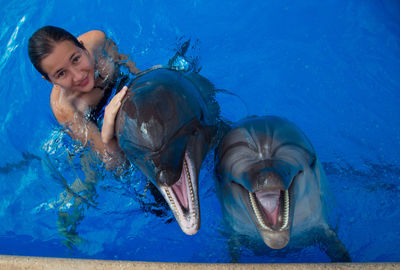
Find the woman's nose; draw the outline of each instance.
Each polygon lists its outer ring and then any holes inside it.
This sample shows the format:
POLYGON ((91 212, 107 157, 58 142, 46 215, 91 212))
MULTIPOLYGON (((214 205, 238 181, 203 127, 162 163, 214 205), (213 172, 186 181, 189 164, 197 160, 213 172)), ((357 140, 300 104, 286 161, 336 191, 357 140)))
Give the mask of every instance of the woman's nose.
POLYGON ((75 68, 71 69, 71 71, 72 77, 74 82, 80 82, 84 77, 84 72, 78 69, 75 68))

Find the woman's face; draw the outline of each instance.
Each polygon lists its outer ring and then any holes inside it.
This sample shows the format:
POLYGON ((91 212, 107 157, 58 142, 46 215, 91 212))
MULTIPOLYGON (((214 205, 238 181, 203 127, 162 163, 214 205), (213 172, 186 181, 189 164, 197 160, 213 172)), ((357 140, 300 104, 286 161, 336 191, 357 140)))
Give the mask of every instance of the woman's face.
POLYGON ((57 42, 54 46, 53 52, 43 59, 41 63, 41 67, 47 74, 51 82, 55 85, 61 86, 63 89, 82 92, 88 92, 92 90, 94 86, 94 61, 87 51, 76 46, 73 42, 67 40, 65 41, 57 42))

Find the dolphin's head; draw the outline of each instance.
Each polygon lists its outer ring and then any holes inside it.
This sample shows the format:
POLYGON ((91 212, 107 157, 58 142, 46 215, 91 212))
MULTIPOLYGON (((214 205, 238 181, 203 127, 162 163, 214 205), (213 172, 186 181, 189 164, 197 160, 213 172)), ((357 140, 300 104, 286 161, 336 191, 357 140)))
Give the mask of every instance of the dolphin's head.
POLYGON ((225 135, 218 148, 216 171, 219 184, 225 189, 223 193, 228 194, 232 197, 233 203, 237 209, 232 209, 234 211, 246 213, 249 222, 254 224, 266 245, 274 249, 280 249, 286 246, 290 239, 290 235, 296 202, 296 196, 302 197, 301 193, 307 192, 304 187, 299 188, 299 180, 304 172, 305 163, 313 163, 314 156, 312 147, 306 138, 301 137, 288 123, 278 118, 271 117, 250 119, 240 123, 225 135))
POLYGON ((162 74, 157 78, 161 81, 147 81, 140 85, 136 85, 135 92, 129 93, 121 107, 117 121, 117 132, 120 145, 130 160, 135 163, 160 191, 170 207, 183 232, 190 235, 194 234, 198 231, 200 224, 200 216, 198 192, 198 177, 201 164, 208 150, 213 133, 213 128, 207 125, 207 113, 197 99, 198 97, 191 91, 192 85, 183 83, 178 84, 173 80, 163 80, 162 74))

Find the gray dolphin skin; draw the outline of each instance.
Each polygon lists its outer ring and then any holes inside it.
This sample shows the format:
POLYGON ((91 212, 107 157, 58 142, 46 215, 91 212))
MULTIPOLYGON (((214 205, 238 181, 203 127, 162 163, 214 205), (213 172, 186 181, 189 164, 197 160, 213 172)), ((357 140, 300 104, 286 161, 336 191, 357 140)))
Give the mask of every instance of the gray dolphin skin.
POLYGON ((285 119, 273 116, 252 117, 235 124, 222 140, 216 150, 216 165, 217 191, 222 207, 225 220, 235 233, 249 236, 254 239, 262 239, 267 246, 273 249, 282 249, 292 240, 289 246, 300 247, 318 242, 332 261, 350 261, 350 256, 336 234, 327 223, 326 208, 323 198, 325 190, 326 179, 325 174, 312 145, 308 139, 298 127, 285 119))
POLYGON ((198 176, 203 159, 212 146, 217 124, 217 116, 219 112, 219 107, 213 99, 214 88, 208 80, 196 73, 187 74, 169 69, 158 69, 143 74, 136 79, 122 104, 116 119, 116 133, 121 147, 130 161, 136 165, 151 181, 158 189, 166 200, 183 232, 189 235, 193 235, 200 229, 200 213, 198 193, 198 176))

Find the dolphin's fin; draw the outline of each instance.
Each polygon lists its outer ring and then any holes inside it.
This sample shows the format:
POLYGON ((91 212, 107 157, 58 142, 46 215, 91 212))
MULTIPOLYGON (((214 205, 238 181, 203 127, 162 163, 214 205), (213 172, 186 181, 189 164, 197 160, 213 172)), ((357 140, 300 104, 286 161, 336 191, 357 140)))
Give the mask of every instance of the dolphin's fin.
POLYGON ((170 59, 169 60, 167 66, 170 68, 180 70, 180 69, 175 67, 176 65, 176 63, 179 58, 183 58, 186 62, 186 58, 185 60, 184 57, 190 44, 190 39, 188 39, 188 40, 184 42, 178 47, 177 51, 174 56, 170 59))
POLYGON ((351 258, 350 255, 345 246, 341 241, 338 236, 337 233, 330 228, 328 227, 324 227, 326 228, 321 228, 321 237, 320 241, 321 247, 325 252, 331 260, 333 262, 351 262, 351 258))

